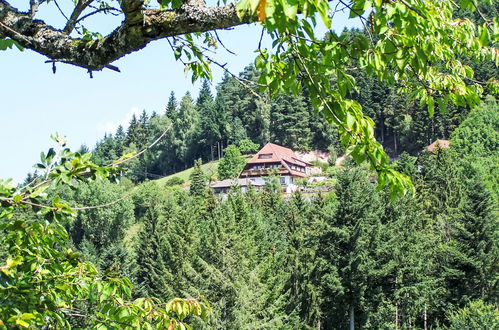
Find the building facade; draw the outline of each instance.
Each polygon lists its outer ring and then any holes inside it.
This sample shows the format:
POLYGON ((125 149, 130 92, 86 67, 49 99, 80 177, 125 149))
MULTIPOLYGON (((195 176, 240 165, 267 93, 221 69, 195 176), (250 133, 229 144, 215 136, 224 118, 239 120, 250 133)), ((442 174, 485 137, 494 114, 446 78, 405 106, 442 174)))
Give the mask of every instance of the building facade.
POLYGON ((291 149, 271 143, 267 143, 251 160, 247 162, 239 177, 242 179, 250 180, 251 183, 259 186, 264 185, 270 175, 274 175, 278 177, 283 189, 286 193, 290 193, 296 190, 295 180, 307 177, 310 175, 312 165, 298 157, 291 149))

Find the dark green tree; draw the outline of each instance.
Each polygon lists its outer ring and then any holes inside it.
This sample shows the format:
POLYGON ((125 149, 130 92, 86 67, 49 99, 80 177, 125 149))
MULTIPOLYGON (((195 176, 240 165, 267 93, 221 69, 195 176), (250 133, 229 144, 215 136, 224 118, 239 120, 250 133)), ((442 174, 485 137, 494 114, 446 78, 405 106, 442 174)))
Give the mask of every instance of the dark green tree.
POLYGON ((270 123, 271 141, 288 147, 297 150, 306 150, 310 149, 310 145, 312 138, 312 134, 309 126, 310 112, 302 95, 295 96, 287 95, 279 95, 272 103, 272 109, 270 117, 270 123))
POLYGON ((199 159, 195 161, 193 170, 190 175, 191 184, 190 185, 189 191, 191 195, 201 197, 205 196, 207 187, 206 186, 206 177, 202 169, 202 161, 203 160, 199 159))

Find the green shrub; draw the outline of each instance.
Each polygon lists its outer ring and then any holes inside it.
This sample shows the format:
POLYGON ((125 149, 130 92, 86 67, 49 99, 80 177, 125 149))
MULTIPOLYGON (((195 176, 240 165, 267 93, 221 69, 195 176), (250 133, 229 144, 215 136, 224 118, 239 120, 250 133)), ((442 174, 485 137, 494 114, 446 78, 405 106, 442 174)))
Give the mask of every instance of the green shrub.
POLYGON ((175 176, 166 181, 165 184, 166 186, 170 186, 181 185, 185 182, 182 178, 175 176))

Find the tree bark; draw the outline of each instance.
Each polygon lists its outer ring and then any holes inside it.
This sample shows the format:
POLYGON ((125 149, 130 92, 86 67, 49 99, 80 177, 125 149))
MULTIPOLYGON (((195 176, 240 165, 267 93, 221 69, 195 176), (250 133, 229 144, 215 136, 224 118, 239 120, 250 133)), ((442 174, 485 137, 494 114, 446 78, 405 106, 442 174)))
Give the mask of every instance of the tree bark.
POLYGON ((355 328, 354 311, 354 307, 355 306, 351 305, 349 311, 349 330, 354 330, 355 328))
POLYGON ((108 35, 98 40, 87 40, 71 37, 69 33, 72 27, 61 30, 55 28, 38 19, 33 19, 29 13, 24 13, 13 7, 6 0, 0 0, 0 38, 11 38, 24 47, 32 50, 48 57, 52 60, 71 64, 92 70, 99 70, 104 68, 114 61, 132 52, 142 49, 150 42, 154 40, 196 32, 203 32, 211 30, 228 28, 252 22, 251 16, 240 19, 233 4, 215 7, 207 7, 197 2, 186 2, 181 8, 173 10, 144 9, 142 0, 123 0, 121 5, 125 18, 121 25, 108 35))

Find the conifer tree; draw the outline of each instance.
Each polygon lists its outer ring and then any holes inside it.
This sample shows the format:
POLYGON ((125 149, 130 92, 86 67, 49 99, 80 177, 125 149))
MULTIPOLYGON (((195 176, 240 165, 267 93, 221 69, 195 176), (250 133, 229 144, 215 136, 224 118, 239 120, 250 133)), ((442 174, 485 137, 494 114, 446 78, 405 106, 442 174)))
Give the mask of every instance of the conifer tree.
MULTIPOLYGON (((379 196, 376 192, 374 186, 369 182, 367 172, 361 169, 348 169, 339 172, 336 190, 338 201, 338 208, 332 220, 333 230, 329 233, 328 242, 323 248, 329 261, 336 265, 338 274, 341 279, 339 285, 334 286, 339 292, 328 297, 324 303, 326 307, 322 309, 327 311, 323 324, 325 328, 338 326, 342 328, 360 326, 365 323, 368 311, 364 304, 367 291, 372 279, 372 273, 375 262, 375 257, 371 252, 378 247, 380 236, 380 219, 383 209, 379 196)), ((334 269, 330 276, 336 277, 334 269)))
POLYGON ((200 89, 198 97, 196 101, 196 106, 200 106, 206 102, 211 102, 213 101, 213 97, 211 92, 210 85, 209 81, 205 78, 202 83, 201 89, 200 89))
POLYGON ((224 131, 224 122, 225 115, 217 111, 220 109, 213 98, 208 81, 204 80, 196 104, 201 120, 197 128, 196 147, 197 149, 196 154, 205 159, 214 160, 217 153, 217 142, 219 143, 222 138, 222 131, 224 131))
POLYGON ((139 134, 139 130, 140 130, 139 126, 140 124, 134 112, 130 121, 129 124, 127 131, 126 145, 129 146, 133 144, 137 145, 140 139, 139 134))
POLYGON ((139 243, 137 247, 136 258, 136 272, 134 277, 138 287, 139 294, 157 297, 173 297, 173 291, 171 285, 173 281, 165 263, 164 238, 164 231, 165 225, 164 215, 161 211, 161 199, 156 197, 154 200, 148 200, 149 205, 140 219, 143 225, 142 229, 138 236, 139 243))
POLYGON ((280 95, 272 103, 272 110, 270 114, 270 126, 271 140, 276 143, 298 150, 306 150, 310 149, 310 143, 312 139, 312 134, 310 130, 309 123, 310 113, 303 96, 280 95))
POLYGON ((175 96, 175 92, 173 91, 171 91, 165 110, 165 115, 173 121, 175 121, 176 117, 178 113, 178 105, 177 100, 175 96))
POLYGON ((203 160, 199 159, 195 161, 193 170, 190 176, 191 184, 189 190, 190 194, 194 196, 202 197, 205 196, 206 192, 206 178, 201 166, 202 166, 202 161, 203 160))
POLYGON ((190 93, 186 93, 186 95, 182 98, 179 109, 178 115, 173 127, 174 135, 175 138, 173 144, 175 148, 177 160, 183 169, 187 168, 190 161, 190 157, 193 150, 193 139, 195 136, 196 128, 199 122, 199 115, 193 103, 190 93))

